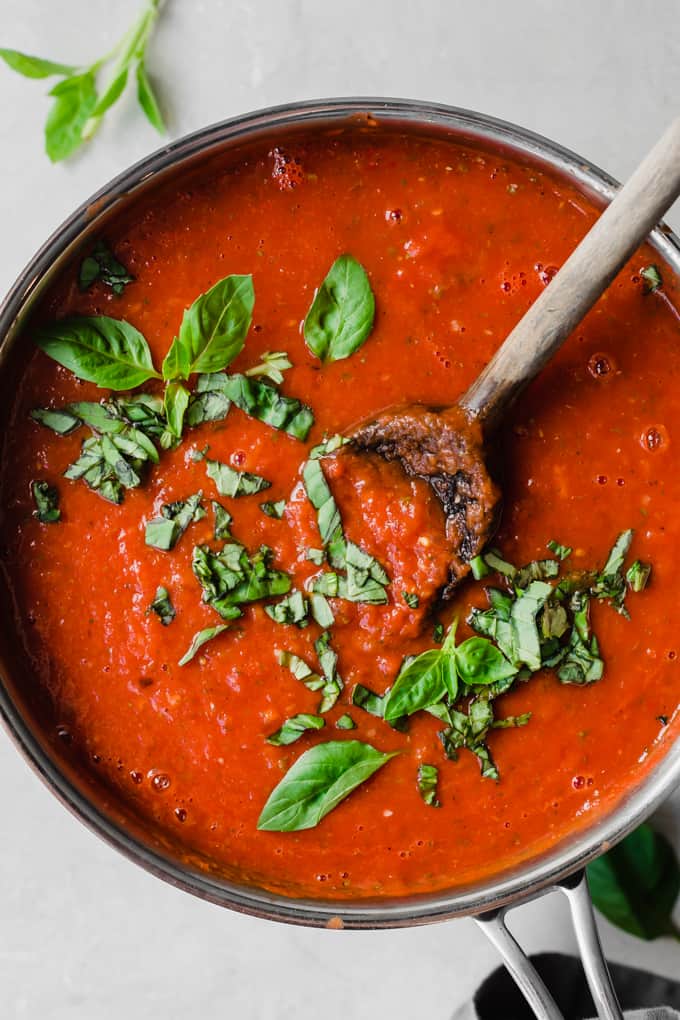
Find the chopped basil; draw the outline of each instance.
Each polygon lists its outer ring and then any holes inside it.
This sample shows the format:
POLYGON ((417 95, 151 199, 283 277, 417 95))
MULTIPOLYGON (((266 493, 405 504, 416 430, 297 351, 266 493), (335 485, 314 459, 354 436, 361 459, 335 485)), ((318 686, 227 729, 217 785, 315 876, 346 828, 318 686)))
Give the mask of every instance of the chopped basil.
POLYGON ((335 261, 315 296, 304 322, 304 335, 306 343, 311 352, 323 361, 337 361, 348 357, 361 347, 372 331, 375 313, 375 301, 366 272, 359 262, 348 254, 343 254, 335 261))
POLYGON ((627 618, 628 614, 625 604, 625 599, 627 592, 626 579, 623 573, 624 560, 630 548, 634 532, 632 528, 619 534, 609 554, 604 567, 595 577, 589 589, 591 595, 600 600, 606 599, 623 616, 627 618))
POLYGON ((290 671, 296 679, 301 681, 308 689, 314 692, 318 691, 324 686, 325 680, 321 675, 315 672, 298 656, 287 651, 279 651, 277 654, 279 664, 290 671))
POLYGON ((549 579, 557 577, 559 573, 559 564, 557 560, 551 559, 545 559, 530 562, 518 570, 513 578, 513 583, 516 588, 526 588, 531 581, 549 579))
POLYGON ((445 633, 443 624, 439 621, 435 623, 433 630, 433 640, 435 644, 440 644, 443 642, 445 633))
POLYGON ((325 721, 322 717, 308 714, 298 714, 286 720, 279 730, 267 737, 267 743, 277 746, 287 746, 297 741, 306 732, 313 730, 319 730, 325 726, 325 721))
POLYGON ((324 475, 323 470, 318 460, 308 460, 303 467, 303 481, 307 495, 312 505, 317 512, 317 521, 322 542, 328 553, 330 561, 333 566, 344 567, 346 550, 340 514, 324 475))
POLYGON ((574 613, 574 622, 566 652, 557 671, 558 678, 562 683, 582 685, 589 684, 601 679, 604 669, 603 661, 599 656, 599 647, 595 635, 590 636, 589 615, 589 598, 579 593, 573 597, 576 607, 574 613))
POLYGON ((640 592, 645 588, 649 579, 651 572, 651 565, 635 560, 628 569, 625 576, 627 581, 633 592, 640 592))
POLYGON ((280 385, 283 381, 283 372, 292 367, 292 364, 289 359, 286 352, 263 352, 261 363, 247 370, 243 373, 248 377, 263 376, 267 378, 276 385, 280 385))
POLYGON ((346 577, 340 579, 339 590, 339 596, 353 602, 357 602, 365 604, 382 605, 387 604, 388 598, 386 589, 389 579, 384 569, 373 556, 365 552, 353 542, 345 540, 345 561, 346 577))
POLYGON ((162 505, 161 510, 161 516, 148 521, 145 527, 145 541, 148 546, 164 551, 171 551, 191 523, 200 519, 206 514, 201 505, 202 492, 200 491, 185 500, 162 505))
POLYGON ((470 562, 470 566, 473 577, 476 580, 480 580, 490 573, 490 569, 484 559, 481 555, 476 555, 470 562))
POLYGON ((168 626, 174 620, 176 613, 168 591, 164 586, 159 586, 156 591, 154 598, 147 609, 147 613, 154 612, 159 618, 163 626, 168 626))
POLYGON ((514 577, 517 571, 514 566, 503 559, 498 550, 492 549, 483 555, 484 561, 489 568, 511 579, 514 577))
POLYGON ((330 647, 330 635, 328 631, 324 631, 320 637, 316 640, 314 646, 319 660, 324 681, 323 687, 321 688, 322 700, 318 711, 324 713, 334 706, 344 686, 343 682, 337 671, 337 653, 330 647))
POLYGON ((33 516, 42 523, 55 523, 59 521, 61 517, 61 512, 59 508, 59 495, 57 489, 45 481, 38 480, 31 483, 31 489, 36 508, 33 512, 33 516))
POLYGON ((335 725, 337 729, 344 730, 351 730, 357 728, 357 725, 349 714, 344 714, 336 720, 335 725))
POLYGON ((384 715, 384 711, 387 695, 380 696, 360 683, 356 683, 352 692, 351 702, 370 714, 387 722, 394 729, 400 732, 405 732, 408 727, 408 720, 405 715, 399 717, 387 720, 384 715))
POLYGON ((218 491, 222 496, 238 497, 255 494, 270 487, 271 483, 262 477, 248 472, 236 470, 221 462, 206 458, 207 475, 215 482, 218 491))
POLYGON ((479 760, 482 777, 499 780, 499 773, 485 741, 495 719, 490 698, 483 696, 472 701, 467 714, 453 709, 451 711, 452 724, 438 734, 442 742, 446 756, 455 761, 458 757, 458 751, 464 748, 472 752, 479 760))
POLYGON ((412 609, 417 609, 419 606, 419 596, 415 593, 411 593, 403 590, 402 595, 408 607, 412 609))
POLYGON ((199 297, 185 311, 178 335, 174 340, 162 364, 164 380, 186 379, 194 373, 212 373, 219 372, 229 365, 242 349, 251 321, 254 302, 254 292, 251 276, 230 275, 224 278, 199 297))
POLYGON ((328 437, 324 436, 323 442, 311 448, 309 455, 310 459, 319 459, 335 452, 343 446, 349 444, 352 440, 336 433, 328 437))
POLYGON ((572 551, 572 547, 563 545, 554 540, 551 540, 546 543, 548 549, 561 561, 563 561, 571 555, 572 551))
POLYGON ((325 550, 311 547, 308 547, 305 554, 305 558, 316 565, 322 565, 325 559, 325 550))
POLYGON ((260 503, 260 508, 266 516, 276 519, 281 519, 285 510, 286 504, 286 500, 281 500, 274 502, 266 502, 260 503))
POLYGON ((437 797, 437 790, 439 774, 439 770, 436 766, 428 764, 420 764, 418 768, 417 779, 418 790, 425 804, 434 807, 441 807, 440 802, 437 797))
POLYGON ((141 483, 141 473, 147 462, 152 459, 146 447, 135 438, 130 438, 124 434, 114 435, 93 436, 83 442, 80 457, 63 472, 65 477, 72 480, 83 479, 88 486, 110 502, 117 503, 122 502, 124 489, 138 487, 141 483))
POLYGON ((115 256, 105 241, 99 240, 95 244, 91 252, 81 263, 78 278, 79 289, 84 292, 97 280, 112 290, 114 294, 121 295, 127 284, 134 282, 135 278, 115 256))
POLYGON ((48 409, 38 408, 31 411, 30 415, 32 419, 49 428, 56 433, 60 435, 67 435, 82 425, 81 420, 66 409, 48 409))
POLYGON ((203 389, 213 377, 209 375, 198 376, 196 387, 187 409, 186 422, 191 427, 195 427, 205 423, 223 420, 227 415, 231 406, 231 402, 225 394, 218 390, 203 389))
POLYGON ((295 590, 276 603, 265 607, 265 611, 275 623, 304 627, 308 626, 308 619, 309 605, 307 597, 299 590, 295 590))
POLYGON ((240 374, 227 374, 219 372, 199 377, 196 390, 211 393, 220 393, 224 399, 235 404, 239 409, 267 425, 285 432, 302 441, 306 439, 314 420, 312 410, 296 398, 285 397, 273 386, 240 374))
POLYGON ((203 589, 203 600, 225 619, 234 619, 242 615, 240 607, 244 604, 286 593, 290 590, 291 582, 286 574, 271 567, 272 551, 263 545, 252 557, 240 543, 232 541, 225 544, 219 552, 214 552, 206 546, 195 546, 193 552, 192 569, 203 589))
POLYGON ((185 417, 190 399, 190 395, 187 389, 178 382, 172 381, 166 385, 164 399, 164 408, 167 425, 167 429, 163 434, 160 441, 163 448, 167 449, 176 444, 182 437, 185 417))
POLYGON ((334 572, 329 571, 316 575, 313 581, 312 590, 316 593, 331 597, 337 597, 339 593, 339 576, 334 572))
POLYGON ((183 666, 192 660, 203 645, 228 629, 228 624, 222 624, 212 627, 206 628, 196 633, 193 638, 190 647, 184 655, 179 661, 178 665, 183 666))
POLYGON ((75 316, 45 325, 36 331, 35 342, 47 354, 79 378, 112 390, 127 390, 135 388, 151 378, 159 378, 159 374, 155 371, 147 341, 140 332, 127 322, 104 316, 75 316))
POLYGON ((214 500, 210 502, 214 516, 214 538, 217 540, 223 540, 232 538, 230 528, 232 520, 232 515, 218 502, 214 500))
POLYGON ((332 626, 335 621, 335 618, 330 605, 324 595, 319 593, 313 592, 309 599, 312 616, 314 620, 321 628, 326 629, 332 626))
POLYGON ((654 264, 650 264, 640 271, 640 275, 644 281, 644 289, 645 293, 651 293, 662 287, 663 283, 663 279, 658 266, 654 264))
POLYGON ((368 744, 353 740, 322 742, 304 752, 293 765, 271 793, 258 819, 258 829, 268 831, 298 831, 314 827, 356 788, 369 778, 397 752, 383 753, 368 744))

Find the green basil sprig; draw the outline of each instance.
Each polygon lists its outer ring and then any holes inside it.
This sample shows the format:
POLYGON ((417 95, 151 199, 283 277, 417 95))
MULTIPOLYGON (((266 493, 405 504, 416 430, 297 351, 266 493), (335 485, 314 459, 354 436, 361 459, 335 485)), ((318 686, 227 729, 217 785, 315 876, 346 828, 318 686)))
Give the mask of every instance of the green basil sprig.
POLYGON ((271 793, 259 817, 257 829, 265 831, 298 831, 315 827, 331 811, 354 790, 369 778, 398 752, 384 753, 367 744, 353 740, 321 742, 302 754, 271 793))
POLYGON ((335 361, 347 358, 361 347, 372 331, 375 314, 375 300, 366 272, 360 263, 351 255, 343 254, 335 261, 317 292, 304 322, 304 335, 306 343, 311 352, 323 361, 335 361))
POLYGON ((638 938, 649 940, 668 935, 680 941, 680 931, 671 917, 680 892, 680 863, 671 845, 664 836, 656 832, 647 824, 643 824, 604 855, 587 866, 587 874, 591 897, 596 907, 609 921, 638 938))
POLYGON ((45 128, 45 146, 48 157, 54 162, 65 159, 74 153, 85 140, 92 137, 105 113, 119 98, 125 89, 130 71, 135 70, 139 105, 153 126, 162 134, 165 130, 162 115, 145 68, 146 49, 160 8, 161 0, 146 0, 137 21, 110 52, 89 66, 73 66, 21 53, 12 49, 0 49, 0 56, 11 69, 28 78, 39 79, 57 76, 63 78, 50 92, 54 102, 49 112, 45 128), (104 66, 111 66, 111 76, 102 93, 98 93, 97 78, 104 66))
POLYGON ((226 367, 242 350, 251 321, 254 304, 254 291, 251 275, 231 275, 222 279, 206 292, 198 297, 185 312, 178 335, 174 340, 164 360, 162 368, 164 380, 185 379, 195 373, 216 373, 226 367))

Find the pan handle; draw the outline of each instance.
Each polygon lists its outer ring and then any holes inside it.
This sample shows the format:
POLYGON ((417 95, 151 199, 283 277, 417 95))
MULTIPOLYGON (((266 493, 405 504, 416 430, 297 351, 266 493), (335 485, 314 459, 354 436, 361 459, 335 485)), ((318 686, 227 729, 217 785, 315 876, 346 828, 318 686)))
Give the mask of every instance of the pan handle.
MULTIPOLYGON (((567 897, 587 981, 596 1007, 599 1020, 624 1020, 611 979, 598 934, 585 871, 581 871, 555 886, 567 897)), ((500 953, 507 968, 527 1000, 538 1020, 565 1020, 542 979, 505 924, 505 918, 509 908, 504 908, 479 915, 474 920, 500 953)))

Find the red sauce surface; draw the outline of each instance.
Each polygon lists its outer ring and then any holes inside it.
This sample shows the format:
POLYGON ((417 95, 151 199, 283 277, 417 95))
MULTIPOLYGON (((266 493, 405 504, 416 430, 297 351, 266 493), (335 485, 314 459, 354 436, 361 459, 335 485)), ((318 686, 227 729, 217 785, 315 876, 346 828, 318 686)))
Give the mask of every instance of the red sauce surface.
MULTIPOLYGON (((680 648, 676 621, 677 549, 680 544, 680 445, 676 446, 680 363, 677 282, 665 265, 663 291, 645 296, 639 269, 659 256, 640 251, 520 404, 503 433, 505 510, 498 545, 517 564, 544 555, 548 538, 574 546, 573 567, 601 566, 618 531, 635 526, 634 556, 654 564, 652 584, 631 600, 631 621, 596 605, 593 618, 605 662, 605 678, 590 687, 562 686, 547 672, 519 685, 499 702, 500 715, 531 711, 530 725, 489 737, 501 782, 481 779, 476 758, 464 751, 456 764, 443 758, 435 720, 420 713, 404 735, 358 709, 350 710, 359 728, 346 734, 333 728, 357 680, 380 693, 390 686, 404 656, 431 646, 431 629, 401 598, 401 591, 440 585, 441 559, 421 540, 437 534, 441 510, 422 483, 414 483, 412 500, 396 500, 392 485, 366 482, 367 500, 341 471, 331 479, 348 534, 382 559, 393 579, 388 607, 338 605, 333 637, 346 690, 323 731, 286 748, 268 746, 264 738, 293 713, 316 711, 319 699, 276 663, 276 649, 287 648, 311 661, 318 628, 279 627, 258 603, 183 669, 176 665, 198 629, 218 623, 191 571, 192 546, 212 539, 212 516, 192 525, 171 554, 148 548, 143 525, 165 503, 203 490, 208 499, 218 494, 190 451, 210 443, 210 456, 269 478, 268 500, 289 499, 282 521, 263 516, 257 496, 221 502, 234 514, 233 534, 251 550, 266 542, 298 587, 318 569, 304 558, 305 548, 320 545, 315 517, 298 480, 309 445, 395 403, 449 404, 465 389, 595 219, 597 213, 577 191, 531 168, 440 140, 348 131, 277 142, 290 157, 260 151, 202 181, 171 186, 107 231, 107 238, 137 279, 119 298, 99 286, 79 294, 74 264, 39 312, 44 319, 77 312, 125 317, 143 332, 160 364, 186 308, 198 294, 229 273, 253 273, 256 299, 253 325, 234 371, 253 365, 266 350, 286 350, 293 364, 282 389, 311 403, 317 420, 306 446, 232 409, 225 422, 196 429, 117 507, 61 475, 80 450, 82 432, 61 439, 27 419, 31 408, 102 396, 26 344, 26 367, 6 435, 3 470, 2 556, 35 684, 50 696, 48 731, 68 735, 71 747, 111 793, 155 825, 202 866, 227 870, 285 893, 340 897, 432 891, 482 877, 546 848, 606 810, 645 773, 676 729, 680 648), (403 751, 314 829, 298 833, 258 833, 256 820, 271 789, 303 750, 326 738, 366 740, 382 750, 403 751), (331 262, 348 250, 367 268, 378 305, 375 330, 362 349, 348 360, 322 366, 305 348, 299 325, 331 262), (43 526, 31 516, 30 481, 43 477, 60 489, 63 521, 43 526), (424 805, 414 776, 421 761, 440 765, 440 809, 424 805), (178 616, 168 628, 146 610, 159 584, 169 587, 178 616), (644 442, 651 428, 662 441, 644 442)), ((479 584, 465 583, 442 620, 484 601, 479 584)))

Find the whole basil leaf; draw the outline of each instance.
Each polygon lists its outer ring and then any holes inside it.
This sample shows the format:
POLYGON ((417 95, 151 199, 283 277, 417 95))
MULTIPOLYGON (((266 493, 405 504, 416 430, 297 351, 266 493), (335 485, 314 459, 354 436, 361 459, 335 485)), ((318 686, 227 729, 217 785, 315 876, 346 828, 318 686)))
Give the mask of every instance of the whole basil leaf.
MULTIPOLYGON (((184 419, 190 400, 190 395, 186 388, 179 382, 174 381, 167 384, 164 399, 164 407, 167 424, 167 429, 171 439, 181 439, 183 431, 184 419)), ((167 445, 163 443, 163 438, 160 444, 167 445)))
POLYGON ((438 649, 431 649, 420 654, 401 671, 386 698, 384 706, 384 717, 387 722, 412 714, 441 700, 447 692, 447 685, 442 667, 442 652, 438 649))
POLYGON ((97 95, 95 79, 92 70, 63 79, 49 93, 55 100, 49 112, 45 127, 45 146, 48 157, 53 162, 61 161, 73 153, 80 146, 83 136, 83 131, 97 104, 97 95))
POLYGON ((456 665, 459 676, 469 686, 494 683, 516 675, 518 671, 518 667, 510 663, 503 655, 498 648, 487 639, 482 637, 472 637, 458 645, 455 650, 456 665))
POLYGON ((174 340, 163 363, 163 377, 167 380, 189 377, 192 373, 216 373, 229 365, 242 349, 251 322, 254 303, 254 292, 251 276, 230 275, 221 280, 205 293, 199 296, 184 313, 178 336, 174 340))
POLYGON ((125 390, 132 389, 149 379, 159 377, 153 366, 151 355, 146 339, 136 328, 124 321, 105 316, 87 317, 82 316, 64 319, 42 327, 35 334, 36 343, 44 352, 81 379, 96 383, 99 387, 115 390, 125 390))
POLYGON ((59 63, 22 53, 12 49, 0 48, 0 58, 13 70, 27 78, 40 79, 57 75, 72 75, 76 71, 75 67, 59 63))
POLYGON ((165 134, 166 128, 161 110, 156 96, 147 73, 144 61, 141 59, 137 66, 137 93, 139 105, 154 128, 161 134, 165 134))
POLYGON ((352 740, 322 742, 302 754, 271 793, 259 817, 257 829, 267 831, 298 831, 314 827, 345 798, 397 753, 383 753, 368 744, 352 740))
POLYGON ((605 854, 587 866, 588 882, 592 899, 598 910, 612 923, 633 935, 646 940, 668 935, 680 940, 680 933, 671 916, 680 891, 680 865, 673 849, 669 842, 647 824, 643 824, 605 854))
POLYGON ((304 323, 304 336, 309 350, 323 361, 337 361, 348 357, 360 348, 372 331, 375 313, 375 301, 366 272, 359 262, 349 254, 343 254, 334 263, 316 294, 304 323))

